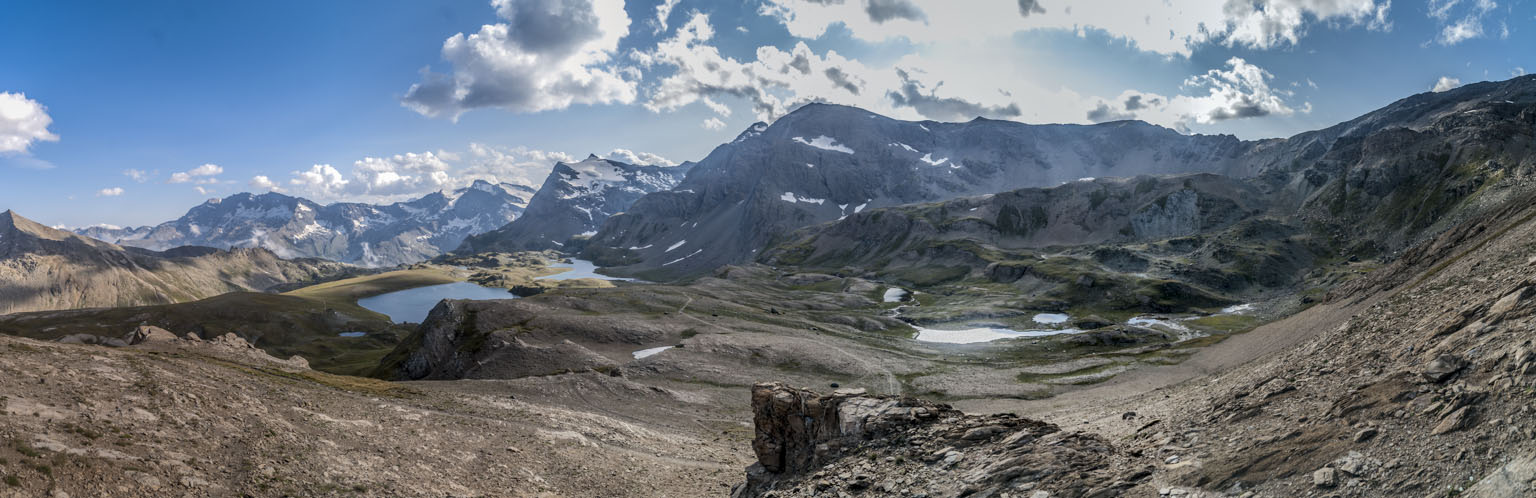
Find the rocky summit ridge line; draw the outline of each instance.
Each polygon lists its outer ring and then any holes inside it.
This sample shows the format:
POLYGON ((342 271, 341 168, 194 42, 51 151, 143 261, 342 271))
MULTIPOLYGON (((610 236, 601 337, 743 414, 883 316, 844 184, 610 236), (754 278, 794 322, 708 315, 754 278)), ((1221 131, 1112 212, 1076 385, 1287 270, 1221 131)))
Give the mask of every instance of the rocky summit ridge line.
POLYGON ((495 229, 517 218, 535 192, 526 186, 477 180, 471 186, 448 192, 435 192, 413 200, 383 205, 344 202, 324 205, 306 199, 277 193, 256 194, 242 193, 205 202, 178 219, 153 226, 120 228, 91 227, 75 230, 80 234, 123 245, 159 250, 188 245, 228 248, 262 247, 286 258, 314 257, 367 266, 383 267, 413 263, 435 257, 458 246, 467 236, 495 229))

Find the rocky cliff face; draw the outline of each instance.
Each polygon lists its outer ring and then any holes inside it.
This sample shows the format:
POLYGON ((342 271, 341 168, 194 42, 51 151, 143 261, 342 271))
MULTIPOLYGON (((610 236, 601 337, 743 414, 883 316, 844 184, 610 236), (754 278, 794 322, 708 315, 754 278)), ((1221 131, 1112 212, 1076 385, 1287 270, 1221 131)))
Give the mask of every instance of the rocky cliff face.
POLYGON ((1058 184, 1088 177, 1200 172, 1235 174, 1243 169, 1237 160, 1254 145, 1228 136, 1189 136, 1140 122, 1118 122, 1091 126, 1026 124, 980 119, 965 123, 905 122, 844 106, 812 104, 780 119, 772 125, 758 124, 700 161, 691 175, 671 191, 647 196, 620 216, 615 216, 593 238, 584 255, 628 271, 656 273, 655 277, 692 274, 752 258, 757 250, 795 229, 860 213, 869 209, 1058 184))
POLYGON ((606 318, 557 313, 546 304, 518 299, 485 301, 444 300, 435 307, 415 333, 408 337, 382 362, 377 376, 404 380, 507 379, 581 371, 606 371, 619 363, 595 351, 605 345, 627 345, 656 340, 665 334, 657 327, 606 318))
POLYGON ((86 228, 76 232, 123 245, 159 250, 189 245, 229 248, 261 247, 287 258, 314 257, 369 266, 392 266, 427 260, 457 247, 466 237, 498 228, 519 216, 534 191, 526 186, 478 181, 471 186, 451 192, 434 193, 415 200, 385 205, 338 203, 324 206, 305 199, 274 193, 256 195, 244 193, 209 201, 192 209, 181 218, 152 227, 117 230, 86 228))
POLYGON ((221 250, 204 247, 185 247, 163 252, 124 247, 45 227, 6 210, 0 214, 0 314, 29 311, 164 304, 189 301, 235 291, 264 290, 280 284, 315 281, 354 272, 356 268, 349 265, 317 260, 285 260, 264 249, 221 250))
POLYGON ((585 238, 593 235, 611 215, 626 211, 636 200, 648 194, 665 191, 677 185, 692 168, 692 162, 676 166, 635 165, 599 158, 594 155, 578 163, 557 163, 539 190, 528 203, 527 210, 522 217, 493 231, 466 239, 456 252, 463 253, 564 249, 573 237, 585 238))
POLYGON ((864 395, 861 389, 822 394, 778 384, 758 384, 751 389, 755 434, 752 446, 759 461, 747 470, 747 481, 733 490, 732 497, 789 497, 871 493, 882 496, 1030 496, 1105 497, 1116 496, 1151 477, 1150 464, 1125 455, 1100 437, 1064 431, 1055 425, 1009 415, 967 416, 945 405, 915 399, 864 395))

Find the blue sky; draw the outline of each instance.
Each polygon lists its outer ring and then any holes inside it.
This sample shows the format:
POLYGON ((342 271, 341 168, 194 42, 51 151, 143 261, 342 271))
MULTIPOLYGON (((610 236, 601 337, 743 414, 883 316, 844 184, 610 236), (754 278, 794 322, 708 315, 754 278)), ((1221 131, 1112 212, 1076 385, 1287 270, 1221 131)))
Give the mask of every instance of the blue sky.
POLYGON ((658 165, 697 159, 756 120, 771 120, 810 100, 856 105, 903 119, 967 120, 978 115, 1029 122, 1079 122, 1134 118, 1192 133, 1231 133, 1243 138, 1281 137, 1342 121, 1413 93, 1483 80, 1502 80, 1536 67, 1536 8, 1527 0, 1197 0, 1170 2, 1095 0, 804 0, 682 1, 564 0, 304 2, 93 2, 52 0, 7 3, 0 32, 0 205, 48 224, 153 224, 171 219, 210 197, 274 190, 322 201, 388 202, 464 185, 477 178, 537 184, 556 160, 579 159, 589 153, 658 165))

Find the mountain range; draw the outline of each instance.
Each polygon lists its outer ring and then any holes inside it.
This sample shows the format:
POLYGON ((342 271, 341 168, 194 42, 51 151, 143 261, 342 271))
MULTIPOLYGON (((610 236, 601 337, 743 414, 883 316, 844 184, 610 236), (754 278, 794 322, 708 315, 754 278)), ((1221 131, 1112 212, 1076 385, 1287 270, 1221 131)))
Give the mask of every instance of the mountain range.
POLYGON ((356 270, 349 265, 316 259, 284 259, 263 248, 226 249, 188 246, 161 252, 117 245, 47 227, 8 211, 0 214, 0 283, 0 314, 28 311, 163 304, 189 301, 236 291, 263 291, 282 284, 312 282, 352 273, 356 270))
POLYGON ((756 252, 797 228, 836 220, 876 208, 1000 192, 1019 188, 1052 186, 1089 177, 1206 172, 1238 176, 1248 174, 1241 159, 1256 146, 1229 136, 1186 135, 1139 121, 1124 121, 1094 125, 1034 125, 984 119, 955 123, 901 121, 847 106, 811 103, 769 125, 760 122, 704 157, 675 189, 642 198, 622 215, 615 216, 592 238, 583 254, 620 271, 658 278, 699 273, 721 265, 749 261, 756 252))
POLYGON ((678 166, 658 166, 636 165, 592 156, 580 162, 556 164, 538 191, 528 203, 524 215, 497 230, 468 238, 456 252, 463 253, 558 249, 580 249, 566 247, 573 237, 591 237, 613 215, 624 211, 640 198, 649 194, 670 190, 678 184, 693 167, 693 163, 684 163, 678 166))
MULTIPOLYGON (((1089 125, 1034 125, 981 119, 960 123, 898 121, 855 108, 821 104, 807 105, 770 125, 756 124, 733 141, 715 148, 675 189, 646 196, 621 215, 613 216, 584 248, 583 255, 620 273, 660 280, 701 274, 719 266, 756 260, 763 249, 788 242, 796 229, 849 219, 865 224, 873 218, 857 216, 875 209, 1066 184, 1095 178, 1182 173, 1213 173, 1238 181, 1264 197, 1263 209, 1274 209, 1297 223, 1334 231, 1362 228, 1372 236, 1351 241, 1389 251, 1400 249, 1456 218, 1462 200, 1529 162, 1531 110, 1526 104, 1536 96, 1536 78, 1528 76, 1505 81, 1473 84, 1449 91, 1418 94, 1338 125, 1284 139, 1245 141, 1229 136, 1185 135, 1136 120, 1089 125)), ((1112 229, 1088 228, 1106 236, 1080 242, 1127 240, 1113 235, 1126 220, 1116 220, 1112 229)), ((1065 235, 1057 219, 1038 242, 1065 235)), ((1508 196, 1502 193, 1485 201, 1494 203, 1508 196)))
POLYGON ((534 191, 526 186, 505 183, 497 184, 476 180, 471 186, 449 192, 435 192, 414 200, 384 205, 357 203, 320 204, 306 199, 277 193, 256 194, 242 193, 200 204, 180 218, 154 226, 121 228, 90 227, 74 231, 79 234, 122 245, 160 250, 189 245, 228 248, 261 247, 285 258, 320 258, 372 267, 386 267, 426 260, 458 247, 466 237, 505 225, 522 213, 534 191))

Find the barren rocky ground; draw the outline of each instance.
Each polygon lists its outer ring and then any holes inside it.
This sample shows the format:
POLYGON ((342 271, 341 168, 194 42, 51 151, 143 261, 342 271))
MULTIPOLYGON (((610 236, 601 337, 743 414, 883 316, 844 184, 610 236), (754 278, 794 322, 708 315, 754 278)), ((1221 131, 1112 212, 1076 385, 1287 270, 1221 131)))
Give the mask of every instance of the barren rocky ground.
POLYGON ((62 344, 0 336, 0 475, 0 496, 704 496, 724 494, 746 464, 746 429, 739 422, 746 407, 728 395, 658 389, 598 373, 511 381, 400 384, 313 372, 298 361, 276 360, 234 338, 203 342, 169 338, 125 348, 62 344), (602 411, 579 402, 597 399, 602 411))
POLYGON ((928 404, 942 416, 919 418, 899 407, 919 402, 849 395, 788 394, 782 387, 760 386, 755 401, 759 463, 738 493, 743 496, 833 496, 859 492, 877 496, 1232 496, 1255 497, 1328 496, 1530 496, 1536 492, 1536 355, 1530 318, 1536 311, 1536 229, 1529 204, 1520 203, 1442 234, 1369 277, 1336 289, 1325 304, 1202 351, 1181 365, 1132 371, 1108 383, 1047 400, 975 402, 971 414, 962 416, 928 404), (806 418, 779 407, 786 404, 826 419, 821 431, 782 429, 806 418), (798 457, 800 468, 774 468, 785 453, 798 457), (1050 437, 1047 449, 1018 453, 1021 447, 1050 437), (1042 421, 1018 422, 1011 414, 977 415, 987 412, 1019 412, 1042 421), (1091 452, 1092 459, 1063 463, 1060 456, 1091 452), (815 451, 784 452, 793 447, 812 447, 815 451))

